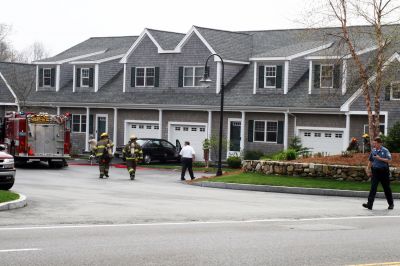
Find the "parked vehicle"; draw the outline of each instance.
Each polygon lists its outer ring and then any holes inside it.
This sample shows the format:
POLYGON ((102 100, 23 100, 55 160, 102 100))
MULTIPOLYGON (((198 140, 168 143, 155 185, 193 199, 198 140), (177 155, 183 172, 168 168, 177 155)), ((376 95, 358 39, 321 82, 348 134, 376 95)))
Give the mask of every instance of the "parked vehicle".
POLYGON ((13 156, 12 156, 6 152, 6 148, 4 145, 0 145, 0 190, 8 190, 12 188, 14 184, 16 172, 14 164, 14 160, 13 156))
MULTIPOLYGON (((143 153, 143 162, 148 164, 154 161, 166 162, 169 161, 180 161, 180 157, 179 153, 181 149, 181 145, 177 139, 176 145, 174 145, 168 141, 164 139, 144 138, 138 138, 137 143, 142 147, 143 153)), ((122 157, 122 151, 125 146, 120 146, 116 148, 116 152, 114 153, 115 157, 122 157)))
POLYGON ((48 162, 49 166, 59 168, 67 165, 66 159, 70 157, 70 118, 69 114, 61 115, 52 115, 44 113, 7 112, 1 127, 0 142, 6 144, 9 152, 13 155, 16 163, 24 163, 32 161, 43 161, 48 162))

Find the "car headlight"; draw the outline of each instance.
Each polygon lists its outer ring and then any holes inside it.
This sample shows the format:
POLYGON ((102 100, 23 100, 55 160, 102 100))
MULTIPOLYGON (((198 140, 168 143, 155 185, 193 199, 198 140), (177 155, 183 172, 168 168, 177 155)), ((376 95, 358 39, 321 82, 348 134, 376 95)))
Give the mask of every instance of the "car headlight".
POLYGON ((14 159, 5 159, 4 162, 5 163, 9 164, 14 163, 14 159))

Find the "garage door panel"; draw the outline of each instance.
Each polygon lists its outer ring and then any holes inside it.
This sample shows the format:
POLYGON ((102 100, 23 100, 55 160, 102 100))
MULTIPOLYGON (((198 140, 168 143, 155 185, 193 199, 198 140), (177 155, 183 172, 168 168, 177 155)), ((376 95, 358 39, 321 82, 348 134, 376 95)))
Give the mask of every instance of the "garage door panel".
POLYGON ((196 154, 196 160, 198 161, 203 160, 203 152, 202 145, 203 141, 207 138, 207 134, 206 125, 197 125, 175 124, 171 124, 169 130, 170 130, 169 139, 170 143, 175 143, 177 139, 183 146, 185 141, 189 141, 191 145, 194 149, 196 154))
POLYGON ((312 153, 325 153, 333 155, 336 154, 340 154, 342 151, 344 138, 343 140, 343 131, 312 130, 300 130, 299 133, 300 137, 303 147, 310 148, 312 153))
POLYGON ((141 138, 159 138, 160 134, 159 125, 158 123, 148 123, 132 122, 128 122, 127 124, 126 137, 127 141, 133 133, 136 137, 141 138))

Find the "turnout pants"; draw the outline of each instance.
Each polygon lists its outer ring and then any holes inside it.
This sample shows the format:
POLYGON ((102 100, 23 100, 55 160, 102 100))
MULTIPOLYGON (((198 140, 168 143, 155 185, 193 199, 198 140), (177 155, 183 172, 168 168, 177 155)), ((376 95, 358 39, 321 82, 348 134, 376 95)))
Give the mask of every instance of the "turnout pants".
POLYGON ((186 169, 188 169, 191 179, 195 179, 194 178, 192 167, 192 158, 182 158, 182 165, 181 180, 184 180, 185 178, 186 169))
POLYGON ((112 161, 108 158, 104 158, 100 157, 99 160, 99 166, 100 174, 101 176, 108 175, 110 165, 110 161, 112 161))
POLYGON ((137 163, 136 160, 137 159, 127 159, 126 162, 128 172, 130 175, 131 176, 135 176, 137 163))
POLYGON ((385 194, 386 199, 389 205, 393 205, 393 199, 392 192, 390 186, 390 175, 389 168, 372 168, 371 188, 370 191, 368 198, 368 205, 372 207, 373 205, 377 190, 377 189, 379 182, 381 183, 385 194))

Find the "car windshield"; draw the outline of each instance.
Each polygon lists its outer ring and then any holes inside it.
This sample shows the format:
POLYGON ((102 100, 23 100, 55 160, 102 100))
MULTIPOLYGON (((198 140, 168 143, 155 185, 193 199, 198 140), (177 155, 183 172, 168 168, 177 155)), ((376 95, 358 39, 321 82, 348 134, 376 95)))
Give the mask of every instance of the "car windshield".
POLYGON ((140 139, 136 141, 140 146, 142 146, 147 142, 149 141, 147 140, 142 140, 140 139))

